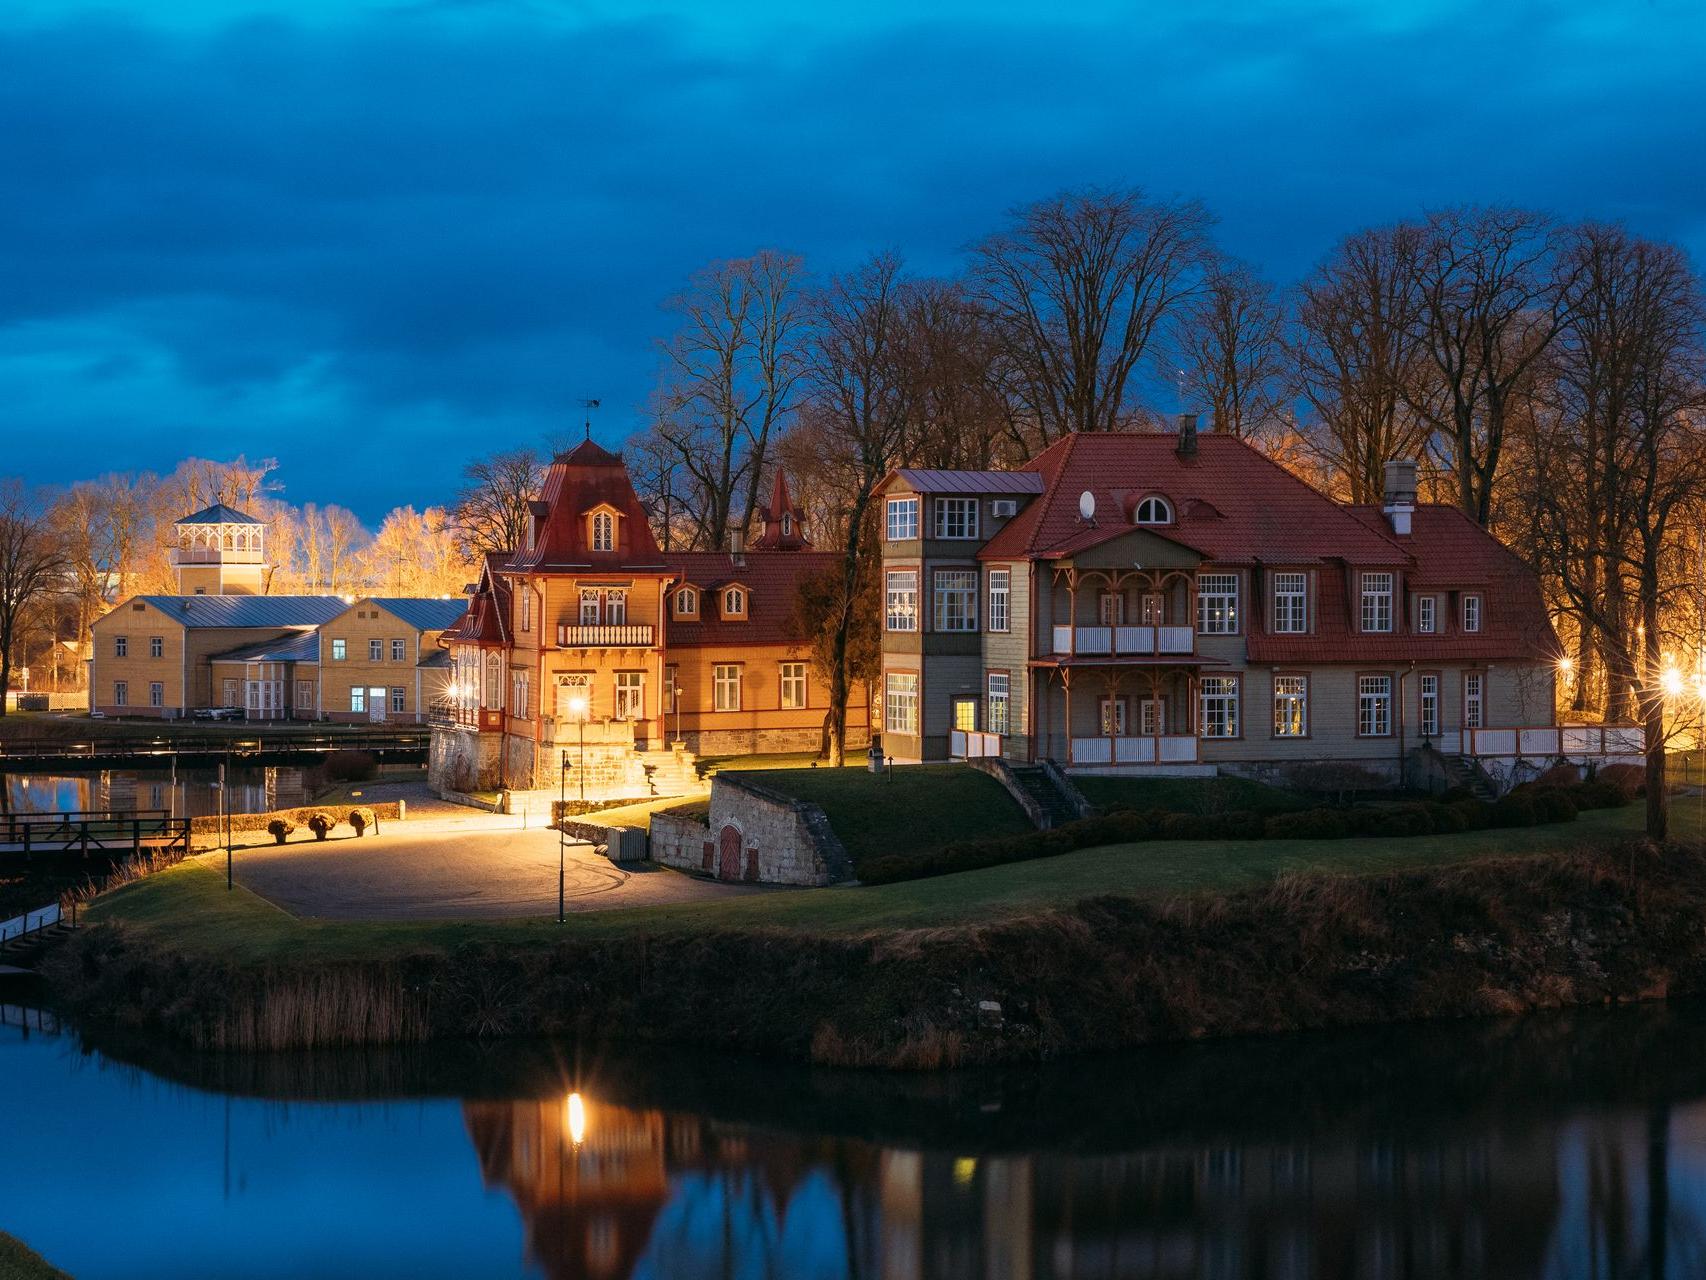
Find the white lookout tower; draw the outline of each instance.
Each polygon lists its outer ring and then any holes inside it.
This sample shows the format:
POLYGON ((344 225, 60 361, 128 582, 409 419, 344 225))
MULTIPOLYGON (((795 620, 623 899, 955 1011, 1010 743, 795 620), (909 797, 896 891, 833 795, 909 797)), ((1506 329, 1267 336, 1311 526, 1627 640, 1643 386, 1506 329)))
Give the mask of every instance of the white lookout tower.
POLYGON ((178 595, 262 595, 268 567, 264 551, 265 522, 223 504, 217 504, 175 521, 177 543, 170 555, 177 577, 178 595))

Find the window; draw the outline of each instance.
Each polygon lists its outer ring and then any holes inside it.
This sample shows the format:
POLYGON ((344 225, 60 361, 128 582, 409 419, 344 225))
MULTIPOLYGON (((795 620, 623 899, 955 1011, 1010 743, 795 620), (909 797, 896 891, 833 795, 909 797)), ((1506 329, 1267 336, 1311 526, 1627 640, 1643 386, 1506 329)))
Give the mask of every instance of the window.
POLYGON ((1103 626, 1119 626, 1125 623, 1125 599, 1123 593, 1103 590, 1098 595, 1098 619, 1103 626))
POLYGON ((158 659, 163 657, 163 637, 157 636, 152 636, 149 641, 149 655, 151 659, 158 659))
POLYGON ((1203 634, 1236 634, 1238 630, 1238 578, 1236 574, 1210 573, 1198 575, 1198 631, 1203 634))
POLYGON ((1141 525, 1158 525, 1172 523, 1172 511, 1166 499, 1158 496, 1152 496, 1143 499, 1137 506, 1133 518, 1135 523, 1141 525))
POLYGON ((675 713, 679 710, 680 694, 679 670, 678 666, 672 664, 665 667, 664 690, 664 709, 666 713, 675 713))
POLYGON ((885 629, 892 632, 912 632, 918 629, 917 610, 918 598, 916 570, 888 571, 885 582, 885 629))
POLYGON ((884 724, 886 732, 915 737, 918 730, 918 677, 916 673, 889 672, 885 674, 884 705, 884 724))
POLYGON ((128 637, 123 635, 114 637, 114 656, 117 658, 125 658, 128 654, 128 637))
POLYGON ((1273 630, 1277 633, 1303 633, 1307 631, 1307 575, 1298 571, 1273 574, 1274 594, 1273 630))
POLYGON ((675 612, 677 617, 696 617, 698 612, 698 593, 696 589, 690 586, 683 586, 677 592, 675 598, 675 612))
POLYGON ((1151 626, 1163 624, 1165 615, 1163 594, 1157 593, 1143 593, 1138 598, 1139 610, 1138 615, 1140 625, 1151 626))
POLYGON ((164 699, 164 688, 162 682, 151 682, 149 686, 149 706, 157 708, 163 707, 164 699))
POLYGON ((331 642, 331 656, 334 661, 344 661, 347 656, 347 643, 345 639, 335 637, 331 642))
POLYGON ((366 687, 353 687, 350 691, 350 710, 354 713, 365 713, 367 709, 366 702, 366 687))
POLYGON ((1362 577, 1360 619, 1360 629, 1364 632, 1388 632, 1392 630, 1393 575, 1389 573, 1364 573, 1362 577))
POLYGON ((595 513, 592 519, 592 551, 612 551, 614 547, 614 516, 608 512, 595 513))
POLYGON ((533 595, 531 588, 524 583, 520 589, 521 601, 521 618, 520 629, 524 632, 531 632, 533 595))
POLYGON ((992 672, 987 675, 986 692, 986 719, 988 732, 1001 735, 1009 734, 1010 718, 1010 678, 1007 672, 992 672))
POLYGON ((1102 697, 1100 701, 1099 731, 1102 736, 1125 736, 1127 731, 1127 717, 1128 699, 1121 697, 1102 697))
POLYGON ((578 618, 580 625, 597 625, 600 620, 600 601, 599 592, 594 588, 581 588, 579 598, 579 609, 578 618))
POLYGON ((806 665, 802 662, 785 662, 780 664, 779 671, 780 705, 782 709, 799 709, 807 706, 806 665))
POLYGON ((1419 710, 1420 732, 1425 737, 1431 738, 1440 735, 1439 675, 1435 674, 1423 674, 1419 675, 1419 710))
POLYGON ((236 707, 240 705, 239 688, 239 680, 227 677, 222 680, 222 705, 226 707, 236 707))
POLYGON ((1463 718, 1464 727, 1470 729, 1478 729, 1484 726, 1484 676, 1480 673, 1464 673, 1463 682, 1464 699, 1463 718))
POLYGON ((899 541, 915 539, 919 536, 919 499, 915 497, 889 498, 886 508, 886 537, 888 541, 899 541))
POLYGON ((1435 597, 1431 595, 1418 596, 1416 602, 1416 629, 1418 633, 1430 634, 1435 632, 1437 624, 1436 615, 1437 602, 1435 597))
POLYGON ((1207 676, 1202 678, 1200 688, 1200 733, 1203 738, 1235 738, 1239 736, 1239 682, 1236 676, 1207 676))
POLYGON ((974 570, 954 570, 938 569, 934 574, 933 628, 939 632, 968 632, 977 630, 976 602, 978 573, 974 570))
POLYGON ((1139 705, 1139 732, 1144 736, 1157 736, 1165 733, 1165 704, 1163 699, 1142 699, 1139 705))
POLYGON ((311 709, 315 703, 314 690, 314 682, 310 680, 298 680, 295 685, 295 707, 302 709, 311 709))
POLYGON ((406 642, 402 639, 392 639, 390 646, 391 661, 400 662, 405 660, 406 648, 406 642))
POLYGON ((1482 598, 1478 595, 1466 595, 1462 598, 1462 629, 1466 632, 1478 632, 1481 628, 1482 606, 1482 598))
POLYGON ((732 586, 725 589, 723 596, 722 610, 725 617, 744 617, 747 611, 747 602, 745 590, 738 586, 732 586))
POLYGON ((627 594, 626 590, 613 589, 606 593, 605 606, 605 620, 608 625, 624 625, 626 621, 626 604, 627 594))
POLYGON ((1358 677, 1358 735, 1365 737, 1389 737, 1392 731, 1391 712, 1392 680, 1391 676, 1378 675, 1358 677))
POLYGON ((390 708, 393 713, 403 713, 406 708, 406 688, 401 686, 392 686, 390 690, 390 708))
POLYGON ((793 528, 792 517, 790 513, 784 512, 780 521, 782 537, 787 538, 792 536, 793 528))
POLYGON ((714 683, 714 711, 737 711, 741 709, 741 667, 737 664, 718 664, 713 667, 714 683))
POLYGON ((616 672, 615 677, 615 692, 614 715, 617 720, 635 720, 644 718, 644 674, 640 672, 616 672))
POLYGON ((1274 736, 1279 737, 1303 737, 1308 735, 1308 677, 1295 675, 1275 675, 1274 680, 1274 736))
POLYGON ((117 681, 114 685, 114 695, 113 699, 114 705, 122 707, 128 705, 128 685, 126 681, 117 681))
POLYGON ((530 684, 529 673, 525 671, 512 672, 511 715, 518 719, 525 720, 530 718, 530 684))
POLYGON ((951 727, 955 730, 969 733, 977 730, 977 702, 975 698, 957 698, 952 701, 951 712, 951 727))
POLYGON ((934 503, 934 537, 941 539, 971 539, 978 537, 978 518, 979 502, 974 498, 953 498, 937 497, 934 503))
POLYGON ((1007 632, 1010 628, 1010 591, 1011 571, 1006 569, 993 569, 989 571, 988 588, 988 629, 993 632, 1007 632))
POLYGON ((368 643, 369 661, 375 663, 381 662, 383 658, 383 641, 379 639, 370 639, 368 643))

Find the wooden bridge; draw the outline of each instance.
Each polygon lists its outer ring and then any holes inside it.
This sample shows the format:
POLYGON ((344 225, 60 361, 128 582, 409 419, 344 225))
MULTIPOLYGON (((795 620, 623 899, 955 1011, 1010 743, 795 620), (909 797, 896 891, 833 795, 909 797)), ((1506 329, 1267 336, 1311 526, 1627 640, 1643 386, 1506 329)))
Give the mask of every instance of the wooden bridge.
POLYGON ((21 813, 0 815, 0 857, 20 855, 27 861, 37 858, 76 856, 86 859, 97 857, 105 861, 147 853, 188 852, 192 820, 171 816, 166 810, 135 810, 131 811, 80 811, 60 813, 21 813))
POLYGON ((97 737, 83 740, 17 739, 0 742, 0 771, 94 771, 110 769, 209 766, 220 764, 278 765, 318 763, 334 752, 355 751, 369 754, 382 763, 426 763, 431 733, 423 728, 391 731, 357 730, 319 734, 189 734, 152 737, 129 736, 97 737))

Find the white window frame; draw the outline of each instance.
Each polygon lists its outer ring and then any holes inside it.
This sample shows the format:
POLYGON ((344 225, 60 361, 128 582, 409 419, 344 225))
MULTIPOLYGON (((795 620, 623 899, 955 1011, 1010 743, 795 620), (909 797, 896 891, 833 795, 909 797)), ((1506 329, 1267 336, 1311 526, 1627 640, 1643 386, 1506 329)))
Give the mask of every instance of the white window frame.
POLYGON ((1011 717, 1011 675, 1004 671, 991 671, 986 674, 986 724, 988 732, 1003 736, 1010 733, 1011 717))
POLYGON ((164 708, 164 682, 154 681, 149 683, 149 705, 154 708, 164 708))
POLYGON ((1197 574, 1197 626, 1199 635, 1234 635, 1239 633, 1239 575, 1235 572, 1216 572, 1197 574))
POLYGON ((625 625, 627 616, 627 603, 628 593, 626 589, 615 588, 605 591, 605 621, 607 625, 625 625))
POLYGON ((806 663, 802 661, 783 661, 778 666, 779 705, 782 710, 803 709, 808 706, 808 695, 806 663))
POLYGON ((114 700, 113 705, 122 707, 128 705, 128 682, 123 680, 114 681, 114 700))
POLYGON ((407 691, 405 686, 390 686, 390 711, 395 714, 401 714, 406 712, 407 691))
POLYGON ((1430 594, 1423 594, 1416 597, 1416 631, 1420 634, 1434 634, 1437 630, 1437 597, 1430 594))
POLYGON ((374 639, 370 638, 368 642, 369 663, 381 663, 384 659, 384 641, 380 639, 374 639))
POLYGON ((590 587, 581 587, 579 593, 578 623, 582 626, 597 626, 601 621, 601 599, 599 589, 590 587))
POLYGON ((1482 672, 1465 672, 1463 676, 1463 729, 1477 729, 1484 728, 1486 723, 1485 710, 1485 678, 1482 672))
POLYGON ((1273 573, 1273 631, 1278 634, 1305 634, 1308 630, 1308 576, 1305 572, 1284 571, 1273 573))
POLYGON ((885 571, 885 630, 892 632, 915 632, 919 629, 918 608, 918 569, 897 569, 885 571))
POLYGON ((742 708, 742 669, 740 664, 714 664, 713 669, 713 710, 719 712, 739 712, 742 708))
POLYGON ((1419 673, 1418 678, 1419 715, 1418 720, 1420 733, 1426 738, 1438 737, 1441 733, 1440 702, 1440 676, 1436 673, 1419 673))
POLYGON ((114 658, 126 658, 128 655, 128 636, 124 635, 114 636, 114 658))
POLYGON ((1360 580, 1359 631, 1366 633, 1390 633, 1393 629, 1395 580, 1396 575, 1389 571, 1362 572, 1360 580))
POLYGON ((1002 633, 1009 632, 1011 624, 1010 602, 1011 594, 1011 571, 1007 569, 990 569, 988 576, 988 588, 987 623, 989 631, 1002 633))
POLYGON ((406 660, 406 642, 402 639, 393 638, 390 643, 391 661, 400 662, 406 660))
POLYGON ((698 594, 697 589, 691 586, 683 586, 675 593, 675 613, 677 617, 692 617, 698 614, 698 594))
POLYGON ((314 704, 314 681, 298 679, 295 683, 295 706, 299 708, 312 708, 314 704))
POLYGON ((514 719, 526 721, 531 719, 530 710, 531 696, 529 673, 525 671, 512 672, 510 714, 514 719))
POLYGON ((886 540, 891 542, 916 540, 919 535, 919 498, 914 496, 888 498, 885 513, 885 530, 886 540))
POLYGON ((1462 598, 1462 630, 1467 633, 1478 633, 1482 626, 1483 604, 1481 595, 1477 593, 1465 593, 1462 598))
POLYGON ((884 678, 884 732, 916 737, 918 733, 918 674, 914 672, 886 672, 884 678))
POLYGON ((1199 686, 1199 737, 1206 739, 1235 739, 1240 736, 1239 725, 1241 689, 1241 681, 1236 675, 1202 676, 1199 686))
POLYGON ((367 691, 366 686, 352 686, 350 690, 350 712, 366 714, 367 710, 367 691))
POLYGON ((933 501, 933 536, 939 540, 976 540, 979 535, 980 501, 973 497, 948 497, 938 496, 933 501))
POLYGON ((978 629, 977 605, 978 589, 978 574, 976 569, 936 568, 932 575, 932 630, 939 633, 975 633, 978 629))
POLYGON ((729 586, 722 591, 722 611, 724 616, 731 618, 745 617, 748 612, 747 593, 741 586, 729 586))
POLYGON ((1133 511, 1133 524, 1145 526, 1165 525, 1173 523, 1173 514, 1170 502, 1164 497, 1157 495, 1151 495, 1142 499, 1133 511))
POLYGON ((149 640, 149 655, 151 659, 159 659, 164 657, 164 639, 160 636, 151 636, 149 640))
POLYGON ((333 661, 347 661, 347 641, 343 638, 333 638, 331 642, 331 656, 333 661))
POLYGON ((607 510, 593 513, 591 522, 592 538, 591 550, 606 552, 614 550, 614 538, 615 516, 607 510))
POLYGON ((639 671, 619 671, 614 674, 613 718, 620 721, 640 720, 645 718, 644 698, 644 673, 639 671))
POLYGON ((1282 672, 1273 677, 1273 694, 1274 712, 1273 733, 1276 738, 1304 738, 1310 735, 1309 714, 1309 676, 1282 672))
POLYGON ((1362 738, 1391 738, 1393 731, 1392 703, 1393 693, 1393 679, 1390 675, 1375 674, 1357 676, 1357 737, 1362 738))

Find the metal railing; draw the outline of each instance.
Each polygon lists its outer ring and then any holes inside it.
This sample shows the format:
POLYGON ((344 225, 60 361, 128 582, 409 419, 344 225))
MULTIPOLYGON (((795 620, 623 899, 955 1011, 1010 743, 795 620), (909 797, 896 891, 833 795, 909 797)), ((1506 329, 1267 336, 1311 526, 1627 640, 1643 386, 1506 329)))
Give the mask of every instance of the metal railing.
POLYGON ((559 624, 557 630, 559 647, 601 647, 650 646, 653 641, 654 627, 650 624, 559 624))
POLYGON ((287 731, 266 735, 243 735, 185 734, 143 739, 119 736, 71 741, 21 738, 0 742, 0 761, 77 758, 75 757, 142 759, 188 754, 239 756, 281 751, 321 754, 344 750, 358 750, 376 753, 422 751, 429 745, 429 734, 418 729, 381 732, 362 730, 333 733, 306 734, 287 731))
POLYGON ((0 923, 0 947, 20 941, 58 925, 65 917, 58 902, 34 909, 0 923))

